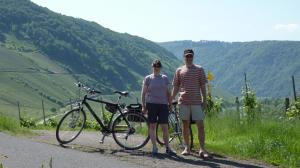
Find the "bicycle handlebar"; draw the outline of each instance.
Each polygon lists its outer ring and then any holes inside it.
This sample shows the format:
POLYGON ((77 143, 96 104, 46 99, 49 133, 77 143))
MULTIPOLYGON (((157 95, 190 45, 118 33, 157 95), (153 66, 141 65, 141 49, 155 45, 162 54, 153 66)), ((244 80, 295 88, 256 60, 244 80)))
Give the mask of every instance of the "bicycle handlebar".
POLYGON ((74 83, 77 87, 85 89, 89 94, 96 94, 94 93, 100 94, 103 92, 99 91, 98 91, 94 89, 92 89, 86 86, 79 82, 78 83, 74 83))
MULTIPOLYGON (((89 94, 96 94, 94 93, 100 94, 103 92, 99 91, 98 91, 94 89, 92 89, 79 82, 78 83, 74 83, 77 87, 85 89, 89 94)), ((127 97, 129 94, 129 92, 127 91, 114 91, 114 93, 119 94, 121 96, 127 97)))

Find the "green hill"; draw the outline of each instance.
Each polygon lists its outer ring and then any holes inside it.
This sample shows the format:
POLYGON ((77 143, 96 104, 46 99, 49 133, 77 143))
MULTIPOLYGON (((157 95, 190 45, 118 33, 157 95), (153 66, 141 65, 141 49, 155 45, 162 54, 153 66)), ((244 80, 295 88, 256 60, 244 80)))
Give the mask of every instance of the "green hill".
POLYGON ((269 97, 284 97, 292 95, 292 87, 291 76, 294 74, 300 83, 300 42, 294 41, 265 41, 243 42, 235 42, 203 41, 196 42, 190 41, 175 41, 171 42, 160 43, 161 46, 167 49, 182 60, 182 53, 185 48, 193 48, 195 51, 195 62, 203 66, 208 71, 212 71, 215 77, 214 84, 216 87, 220 87, 236 95, 240 95, 242 86, 244 85, 244 73, 246 73, 251 85, 256 91, 258 96, 269 97))
POLYGON ((122 34, 114 32, 95 23, 58 14, 47 9, 38 6, 28 0, 0 0, 0 26, 2 41, 6 44, 10 42, 6 39, 9 34, 17 39, 11 43, 17 43, 19 51, 34 51, 36 48, 40 54, 46 55, 52 60, 57 62, 63 66, 67 72, 84 74, 96 80, 104 86, 106 91, 113 89, 131 89, 135 90, 140 88, 141 78, 150 72, 150 64, 155 58, 160 58, 164 65, 164 70, 166 74, 172 74, 174 65, 178 65, 178 61, 171 53, 152 42, 145 39, 127 34, 122 34), (23 46, 19 43, 29 43, 32 47, 23 46))
POLYGON ((61 107, 66 101, 77 96, 78 90, 73 85, 74 82, 79 81, 103 91, 106 94, 110 94, 114 90, 123 90, 140 91, 143 77, 151 72, 151 62, 155 59, 160 59, 164 65, 163 72, 171 77, 180 62, 172 53, 161 47, 157 44, 145 39, 135 36, 114 32, 96 23, 83 20, 58 14, 37 5, 27 0, 0 0, 0 86, 0 111, 7 113, 14 111, 15 116, 17 113, 16 101, 20 101, 23 109, 29 113, 41 113, 41 98, 43 98, 48 109, 61 107))

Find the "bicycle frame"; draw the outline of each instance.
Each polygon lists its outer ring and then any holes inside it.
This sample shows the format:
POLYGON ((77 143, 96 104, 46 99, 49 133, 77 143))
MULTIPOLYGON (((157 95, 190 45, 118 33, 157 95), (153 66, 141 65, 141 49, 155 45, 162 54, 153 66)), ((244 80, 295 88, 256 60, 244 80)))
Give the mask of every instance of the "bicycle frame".
MULTIPOLYGON (((86 106, 89 111, 100 125, 102 129, 101 131, 107 133, 112 133, 112 129, 111 131, 110 127, 113 121, 113 117, 115 116, 117 112, 112 115, 110 119, 108 124, 106 125, 103 123, 101 119, 97 116, 95 112, 92 108, 88 103, 87 100, 90 101, 97 102, 102 104, 106 104, 113 105, 117 106, 117 111, 119 111, 119 115, 122 115, 124 117, 125 122, 129 125, 129 123, 125 117, 124 116, 124 114, 118 103, 113 103, 101 100, 99 100, 87 97, 87 95, 85 95, 83 100, 82 101, 80 106, 81 110, 85 112, 83 108, 83 105, 86 106)), ((120 96, 119 99, 120 101, 120 96)))

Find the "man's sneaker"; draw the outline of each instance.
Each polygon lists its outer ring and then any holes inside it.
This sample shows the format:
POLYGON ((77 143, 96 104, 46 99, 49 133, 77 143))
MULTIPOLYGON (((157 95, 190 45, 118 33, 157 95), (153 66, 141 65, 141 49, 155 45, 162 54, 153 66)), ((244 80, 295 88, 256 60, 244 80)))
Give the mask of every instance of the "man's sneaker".
POLYGON ((166 149, 166 154, 171 155, 178 155, 175 153, 177 152, 172 149, 173 148, 168 147, 166 149))
POLYGON ((154 155, 158 153, 158 148, 157 147, 153 147, 152 150, 152 155, 154 155))

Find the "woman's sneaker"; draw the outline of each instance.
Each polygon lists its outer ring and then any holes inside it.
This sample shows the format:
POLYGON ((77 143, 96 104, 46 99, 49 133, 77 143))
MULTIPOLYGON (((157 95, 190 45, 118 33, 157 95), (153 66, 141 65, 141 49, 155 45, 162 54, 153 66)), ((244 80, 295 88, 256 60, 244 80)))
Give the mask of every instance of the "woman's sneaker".
POLYGON ((152 150, 152 155, 154 155, 158 153, 158 148, 157 147, 153 147, 152 150))

